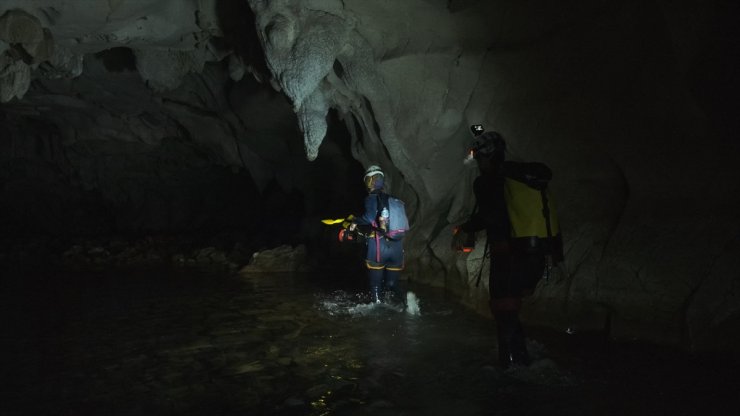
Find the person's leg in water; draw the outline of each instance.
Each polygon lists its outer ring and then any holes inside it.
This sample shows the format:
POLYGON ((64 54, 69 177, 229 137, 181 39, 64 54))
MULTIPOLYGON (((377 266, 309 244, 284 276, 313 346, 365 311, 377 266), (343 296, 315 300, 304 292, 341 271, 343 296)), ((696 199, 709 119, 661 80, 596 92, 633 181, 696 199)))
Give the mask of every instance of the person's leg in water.
POLYGON ((400 306, 406 308, 406 297, 405 292, 400 287, 399 281, 400 271, 396 269, 394 270, 387 266, 385 273, 385 289, 391 293, 392 297, 392 302, 396 303, 400 306))
POLYGON ((510 281, 508 291, 514 301, 506 310, 507 329, 511 364, 527 366, 531 361, 526 345, 526 339, 523 327, 519 317, 519 312, 521 308, 522 298, 533 293, 545 269, 545 260, 541 246, 536 244, 531 246, 521 247, 516 247, 512 250, 510 260, 511 260, 510 281))
POLYGON ((370 293, 370 301, 373 303, 380 303, 382 300, 382 291, 385 265, 381 260, 381 252, 382 244, 379 244, 379 238, 375 237, 368 239, 366 258, 365 262, 368 273, 368 285, 370 293))
POLYGON ((391 292, 395 302, 406 308, 406 295, 405 291, 401 289, 399 281, 400 277, 400 273, 403 269, 404 265, 404 259, 403 244, 401 241, 385 240, 383 244, 383 249, 381 250, 386 267, 385 278, 385 289, 391 292))
POLYGON ((530 358, 527 349, 522 325, 519 319, 519 306, 521 303, 521 298, 503 298, 493 300, 494 316, 496 321, 498 342, 499 347, 498 352, 499 362, 503 368, 507 368, 513 365, 526 366, 530 365, 530 358))
POLYGON ((382 294, 381 290, 383 285, 383 279, 385 270, 384 266, 374 266, 367 262, 368 274, 369 285, 370 293, 370 301, 373 303, 381 303, 382 299, 382 294))
POLYGON ((511 364, 528 366, 530 361, 527 349, 522 325, 519 319, 519 311, 521 307, 521 296, 515 293, 516 286, 513 281, 512 258, 507 248, 500 248, 492 247, 491 263, 489 278, 490 307, 497 325, 498 351, 499 362, 503 368, 508 368, 511 364))
POLYGON ((526 344, 526 340, 522 324, 519 318, 519 310, 517 310, 512 313, 512 319, 510 331, 511 337, 509 341, 510 344, 511 356, 510 360, 514 365, 529 366, 531 362, 530 356, 526 344))

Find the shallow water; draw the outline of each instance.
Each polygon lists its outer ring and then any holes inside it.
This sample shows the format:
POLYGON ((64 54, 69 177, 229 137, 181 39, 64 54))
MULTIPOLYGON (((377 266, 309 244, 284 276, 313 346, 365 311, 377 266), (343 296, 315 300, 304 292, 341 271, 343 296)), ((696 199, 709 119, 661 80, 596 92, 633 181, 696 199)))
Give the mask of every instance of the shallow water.
POLYGON ((529 329, 529 347, 535 360, 530 368, 502 371, 496 364, 494 323, 460 307, 442 291, 413 286, 408 288, 418 297, 418 314, 403 313, 386 305, 368 305, 362 290, 365 277, 349 275, 326 276, 281 274, 244 277, 165 271, 158 272, 39 276, 3 280, 0 308, 4 319, 0 411, 1 415, 220 415, 510 415, 735 414, 739 408, 737 366, 727 361, 700 359, 649 347, 612 345, 604 339, 529 329))

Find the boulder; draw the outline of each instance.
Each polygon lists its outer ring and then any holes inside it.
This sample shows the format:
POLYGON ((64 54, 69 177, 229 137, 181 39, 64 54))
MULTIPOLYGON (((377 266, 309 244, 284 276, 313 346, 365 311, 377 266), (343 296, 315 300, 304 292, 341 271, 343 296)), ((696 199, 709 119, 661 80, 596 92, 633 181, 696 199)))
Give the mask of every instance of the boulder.
POLYGON ((254 253, 249 264, 240 270, 240 274, 257 273, 284 272, 306 272, 310 271, 307 261, 306 247, 302 245, 294 247, 287 245, 283 245, 278 247, 254 253))

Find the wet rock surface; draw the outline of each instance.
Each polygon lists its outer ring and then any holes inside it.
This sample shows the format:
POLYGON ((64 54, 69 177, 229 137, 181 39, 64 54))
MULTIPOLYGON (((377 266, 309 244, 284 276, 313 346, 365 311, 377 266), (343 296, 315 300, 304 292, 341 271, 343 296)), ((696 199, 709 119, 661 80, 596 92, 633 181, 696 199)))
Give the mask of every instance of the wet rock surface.
POLYGON ((0 242, 0 268, 14 270, 48 270, 53 269, 79 272, 142 269, 170 266, 177 268, 219 271, 233 271, 246 264, 257 249, 254 245, 244 243, 235 236, 213 236, 207 239, 188 236, 167 236, 159 235, 134 238, 115 237, 88 239, 83 238, 69 239, 37 238, 9 238, 0 242))
POLYGON ((311 270, 307 260, 306 246, 301 245, 294 247, 287 245, 283 245, 272 249, 266 250, 254 253, 249 264, 240 270, 240 274, 261 273, 268 272, 306 272, 311 270))
POLYGON ((493 323, 456 306, 442 291, 414 288, 420 299, 421 316, 413 316, 364 303, 364 275, 322 276, 260 273, 247 277, 153 269, 147 273, 25 275, 22 280, 3 278, 0 305, 5 324, 2 334, 4 376, 0 390, 0 413, 7 415, 45 414, 80 415, 200 415, 204 414, 351 415, 439 415, 528 414, 532 415, 655 414, 725 414, 739 404, 734 391, 738 377, 732 364, 702 361, 656 349, 612 346, 601 339, 568 337, 532 330, 529 346, 535 359, 531 368, 501 371, 496 364, 493 323))

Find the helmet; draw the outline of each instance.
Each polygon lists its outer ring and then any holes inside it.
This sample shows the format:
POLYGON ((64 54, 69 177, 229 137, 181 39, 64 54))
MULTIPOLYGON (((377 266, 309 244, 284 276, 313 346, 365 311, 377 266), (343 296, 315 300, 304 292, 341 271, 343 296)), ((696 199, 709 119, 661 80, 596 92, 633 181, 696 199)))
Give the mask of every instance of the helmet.
POLYGON ((383 188, 384 184, 384 174, 379 166, 375 165, 371 165, 366 171, 364 177, 365 186, 369 192, 383 188))
POLYGON ((503 161, 504 159, 506 149, 506 145, 504 140, 499 133, 492 131, 480 134, 476 137, 468 151, 474 158, 483 157, 487 158, 494 157, 499 160, 503 161))
POLYGON ((379 166, 375 165, 370 165, 365 172, 364 179, 366 179, 371 176, 379 175, 384 176, 384 174, 379 166))

